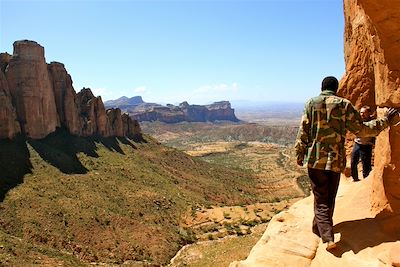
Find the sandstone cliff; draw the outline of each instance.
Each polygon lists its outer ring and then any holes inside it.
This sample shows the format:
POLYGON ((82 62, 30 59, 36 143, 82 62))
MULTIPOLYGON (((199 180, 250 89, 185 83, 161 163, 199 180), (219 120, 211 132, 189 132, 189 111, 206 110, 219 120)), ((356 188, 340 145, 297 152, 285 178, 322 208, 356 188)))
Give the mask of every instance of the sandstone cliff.
POLYGON ((296 203, 288 210, 280 213, 271 220, 266 231, 262 237, 252 249, 247 259, 239 262, 232 262, 228 267, 279 267, 284 266, 309 267, 327 267, 338 266, 342 267, 393 266, 400 266, 400 242, 400 233, 392 234, 387 233, 379 226, 384 222, 385 218, 375 218, 370 208, 369 195, 372 180, 367 179, 355 184, 349 179, 342 177, 336 201, 336 207, 333 219, 335 224, 335 239, 340 240, 337 244, 337 249, 330 253, 326 251, 324 246, 319 238, 311 232, 313 213, 313 197, 311 196, 296 203))
MULTIPOLYGON (((353 183, 343 175, 338 194, 334 218, 335 239, 339 241, 337 249, 328 253, 318 238, 311 233, 313 203, 311 197, 297 203, 287 211, 274 217, 263 237, 255 246, 246 260, 232 263, 230 267, 317 266, 400 266, 400 149, 400 126, 392 126, 379 135, 376 142, 374 168, 368 179, 358 183, 353 183)), ((385 107, 400 107, 400 56, 398 31, 400 30, 400 1, 380 0, 344 0, 345 31, 344 40, 346 72, 340 83, 339 94, 349 99, 359 108, 363 105, 369 105, 378 110, 378 115, 382 115, 385 107)))
POLYGON ((14 52, 6 68, 5 74, 7 79, 10 92, 17 112, 17 116, 23 133, 32 138, 43 138, 48 134, 55 131, 56 127, 60 126, 59 118, 57 113, 54 93, 44 56, 44 48, 33 41, 14 42, 14 52))
POLYGON ((83 136, 97 135, 106 137, 115 136, 139 137, 141 133, 139 124, 128 116, 123 116, 120 109, 112 109, 107 112, 100 96, 95 98, 90 89, 85 88, 77 94, 73 88, 71 76, 67 72, 63 64, 56 62, 46 63, 44 55, 44 48, 33 41, 24 40, 14 42, 14 51, 12 56, 6 53, 0 54, 0 138, 12 138, 21 131, 27 138, 40 139, 55 131, 59 127, 63 127, 74 135, 83 136))
POLYGON ((8 88, 8 84, 4 73, 0 71, 0 138, 11 138, 15 135, 20 132, 20 126, 17 118, 15 109, 12 104, 12 100, 11 95, 8 88))
MULTIPOLYGON (((341 82, 340 94, 349 99, 359 107, 365 104, 378 108, 378 114, 383 112, 383 107, 400 107, 400 52, 399 48, 400 40, 397 35, 400 28, 400 2, 385 0, 380 1, 368 0, 344 0, 345 26, 345 51, 346 73, 341 82)), ((382 226, 389 231, 400 231, 400 183, 399 178, 400 152, 394 148, 400 146, 400 126, 386 130, 378 136, 376 144, 373 181, 374 181, 371 199, 374 214, 388 217, 387 222, 382 226)))

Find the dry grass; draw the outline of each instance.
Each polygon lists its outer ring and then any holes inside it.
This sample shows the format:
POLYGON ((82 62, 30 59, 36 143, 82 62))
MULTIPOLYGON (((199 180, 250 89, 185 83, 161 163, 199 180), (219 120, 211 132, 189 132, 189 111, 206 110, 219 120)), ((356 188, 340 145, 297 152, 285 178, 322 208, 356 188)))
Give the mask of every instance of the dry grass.
MULTIPOLYGON (((21 149, 29 151, 27 158, 30 168, 18 183, 11 184, 1 204, 0 225, 1 240, 0 247, 0 262, 7 266, 18 266, 40 262, 56 263, 60 262, 67 266, 76 266, 93 262, 109 264, 144 262, 151 264, 163 264, 168 262, 182 246, 195 240, 190 231, 183 226, 181 218, 201 206, 218 205, 216 206, 247 204, 265 200, 264 196, 258 196, 253 187, 255 177, 249 172, 234 170, 191 157, 175 149, 162 146, 147 136, 147 142, 134 142, 130 140, 89 139, 74 137, 62 132, 39 141, 25 142, 21 149)), ((7 170, 7 162, 3 161, 1 166, 2 170, 7 170)), ((11 179, 13 173, 1 173, 11 179)), ((3 148, 0 153, 8 153, 3 148)))
MULTIPOLYGON (((42 140, 35 141, 19 138, 11 142, 0 140, 0 176, 2 200, 0 204, 0 262, 6 266, 22 266, 36 264, 43 266, 79 266, 94 262, 98 264, 111 265, 129 264, 135 266, 166 264, 182 246, 194 242, 198 239, 218 239, 228 235, 242 236, 249 244, 257 239, 252 236, 253 226, 268 221, 273 214, 287 205, 273 202, 305 196, 298 182, 304 171, 294 166, 290 148, 261 142, 268 137, 268 131, 253 125, 233 129, 227 125, 207 125, 196 130, 193 125, 183 124, 186 129, 170 129, 166 132, 160 131, 159 135, 168 139, 169 148, 147 136, 142 142, 127 139, 99 138, 78 138, 61 131, 42 140), (189 151, 184 153, 170 145, 175 143, 177 148, 189 151)), ((202 252, 214 258, 218 251, 225 255, 237 250, 234 254, 248 253, 249 246, 245 248, 233 240, 222 242, 224 248, 213 247, 202 252)), ((291 139, 280 134, 286 130, 280 129, 273 134, 282 141, 291 139)))
MULTIPOLYGON (((186 125, 169 125, 165 128, 156 123, 155 128, 159 130, 158 134, 163 137, 166 144, 178 147, 188 154, 214 164, 228 167, 232 169, 246 171, 255 175, 256 179, 253 186, 259 195, 263 195, 268 202, 234 206, 215 206, 201 207, 195 210, 191 215, 184 218, 186 225, 192 229, 198 240, 203 241, 184 248, 174 260, 172 266, 227 266, 231 261, 244 259, 261 236, 254 231, 258 226, 264 225, 277 213, 285 209, 295 201, 309 194, 309 185, 304 169, 296 166, 293 152, 291 147, 270 143, 261 142, 257 140, 251 141, 242 141, 236 140, 226 141, 226 135, 218 136, 221 132, 230 132, 229 127, 233 127, 233 131, 237 130, 237 125, 224 125, 220 127, 214 125, 214 133, 210 128, 206 132, 208 136, 212 136, 215 141, 205 142, 197 142, 197 137, 189 136, 185 130, 182 135, 176 135, 182 127, 190 127, 186 125)), ((208 128, 208 125, 194 125, 194 129, 208 128)), ((242 131, 248 126, 240 126, 242 131)), ((251 134, 255 128, 250 127, 251 134)), ((246 136, 244 132, 241 136, 246 136)))

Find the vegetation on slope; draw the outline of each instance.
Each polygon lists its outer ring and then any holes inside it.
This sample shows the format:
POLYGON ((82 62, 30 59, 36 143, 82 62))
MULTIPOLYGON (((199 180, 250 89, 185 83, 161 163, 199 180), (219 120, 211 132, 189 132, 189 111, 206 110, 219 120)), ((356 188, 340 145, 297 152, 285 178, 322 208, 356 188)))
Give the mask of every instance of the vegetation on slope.
POLYGON ((181 123, 170 124, 159 122, 142 122, 141 125, 143 132, 147 133, 168 146, 184 149, 187 144, 196 143, 207 143, 219 141, 234 141, 247 142, 256 141, 268 143, 273 143, 283 145, 293 145, 298 131, 298 123, 296 120, 296 124, 287 124, 283 123, 272 125, 264 125, 252 123, 243 123, 235 124, 230 122, 210 123, 189 123, 185 122, 181 123))
POLYGON ((268 196, 258 196, 254 189, 255 177, 251 172, 239 169, 232 169, 191 157, 175 149, 163 146, 148 137, 140 141, 110 138, 82 138, 70 135, 63 131, 59 131, 41 140, 25 140, 21 138, 11 141, 2 140, 0 154, 1 196, 0 211, 0 262, 6 265, 41 264, 52 264, 62 263, 67 266, 76 266, 90 262, 115 264, 132 263, 139 261, 155 264, 166 264, 181 246, 194 241, 194 235, 182 223, 182 218, 191 213, 201 206, 243 205, 267 200, 268 196))

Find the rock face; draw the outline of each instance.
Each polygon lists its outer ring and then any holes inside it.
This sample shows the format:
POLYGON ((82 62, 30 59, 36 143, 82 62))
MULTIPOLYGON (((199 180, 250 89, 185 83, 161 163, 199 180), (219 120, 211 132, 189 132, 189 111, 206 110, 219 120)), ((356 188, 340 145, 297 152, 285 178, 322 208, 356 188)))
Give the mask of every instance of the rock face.
POLYGON ((9 63, 10 60, 12 56, 7 53, 0 53, 0 70, 4 73, 6 68, 9 63))
POLYGON ((132 138, 140 138, 141 130, 140 126, 137 120, 132 120, 130 116, 126 113, 124 113, 123 115, 122 113, 123 130, 124 136, 126 136, 132 138))
POLYGON ((101 97, 95 97, 89 88, 84 88, 77 94, 78 104, 80 107, 80 115, 83 119, 82 135, 85 136, 98 135, 107 137, 111 135, 107 130, 107 118, 105 109, 101 97))
POLYGON ((223 120, 237 122, 239 121, 235 115, 230 103, 227 101, 216 102, 210 105, 189 105, 186 101, 176 106, 169 104, 166 107, 159 104, 151 103, 145 103, 140 96, 131 98, 123 97, 116 100, 106 101, 106 107, 117 107, 128 113, 138 121, 159 121, 167 123, 176 123, 185 121, 190 122, 208 122, 221 121, 223 120))
MULTIPOLYGON (((336 202, 334 217, 334 226, 337 249, 331 253, 326 252, 322 242, 316 245, 312 243, 314 237, 305 237, 304 242, 299 242, 293 246, 299 232, 305 230, 311 232, 312 213, 308 213, 313 210, 312 197, 302 200, 289 209, 287 213, 278 214, 270 223, 263 237, 252 250, 248 258, 244 261, 231 263, 231 267, 297 266, 399 266, 400 212, 400 135, 400 126, 392 126, 379 135, 376 142, 374 167, 370 177, 356 184, 342 176, 336 202), (304 253, 305 244, 308 248, 307 252, 313 252, 312 260, 307 261, 312 253, 304 253), (285 240, 285 236, 294 237, 285 240), (273 243, 279 238, 281 242, 273 243)), ((344 0, 345 30, 345 50, 346 72, 340 83, 339 94, 351 100, 359 109, 363 104, 378 108, 378 115, 382 115, 385 107, 400 107, 400 52, 398 48, 400 41, 396 33, 400 30, 400 2, 388 0, 344 0)))
POLYGON ((372 180, 368 179, 355 183, 342 176, 336 200, 336 205, 333 219, 334 223, 335 239, 338 247, 332 252, 325 251, 326 245, 311 231, 313 216, 313 196, 300 200, 287 210, 276 215, 269 223, 266 231, 262 237, 252 249, 246 260, 231 263, 229 267, 276 267, 287 266, 322 267, 339 266, 343 267, 364 266, 397 266, 398 258, 400 232, 387 234, 380 226, 386 218, 377 218, 371 213, 370 204, 368 200, 371 189, 372 180))
MULTIPOLYGON (((346 74, 341 81, 340 94, 349 99, 359 107, 365 104, 378 108, 378 114, 383 112, 383 107, 400 107, 400 52, 399 48, 400 40, 396 34, 400 29, 400 2, 387 0, 378 1, 370 0, 344 0, 345 22, 345 50, 346 74)), ((399 231, 400 227, 400 182, 399 178, 400 160, 400 149, 394 149, 400 147, 400 126, 393 126, 380 134, 377 139, 375 149, 375 156, 372 192, 371 200, 374 213, 389 217, 383 227, 389 231, 399 231)))
POLYGON ((311 208, 313 199, 310 197, 296 203, 287 211, 282 212, 277 215, 269 222, 268 227, 262 237, 252 249, 246 260, 238 262, 232 262, 228 267, 270 267, 287 266, 306 267, 311 265, 312 260, 315 256, 319 243, 319 238, 310 231, 311 227, 311 221, 309 219, 313 213, 311 208))
POLYGON ((17 118, 15 109, 12 105, 12 99, 8 88, 8 84, 4 73, 0 70, 0 139, 5 138, 11 138, 20 132, 20 127, 17 118))
POLYGON ((118 108, 114 109, 108 109, 106 115, 107 113, 107 122, 108 130, 107 128, 108 135, 113 136, 111 135, 120 136, 124 136, 123 121, 122 122, 121 110, 118 108))
POLYGON ((61 125, 67 128, 72 134, 79 135, 81 132, 81 125, 79 116, 78 111, 78 106, 76 102, 76 94, 73 88, 72 84, 72 80, 70 76, 67 72, 63 64, 56 62, 51 62, 48 68, 53 86, 56 104, 57 112, 59 116, 61 125))
POLYGON ((66 129, 72 134, 80 136, 87 136, 96 135, 105 137, 116 136, 121 137, 125 136, 138 138, 141 134, 140 125, 128 116, 123 116, 120 109, 112 109, 107 112, 100 96, 95 98, 90 89, 85 88, 77 94, 73 88, 72 81, 63 64, 56 62, 49 64, 45 63, 44 48, 33 41, 24 40, 14 42, 14 52, 12 56, 6 53, 0 53, 0 138, 12 138, 21 131, 27 138, 40 139, 55 131, 58 126, 66 129))
POLYGON ((57 126, 60 126, 59 120, 56 108, 54 93, 44 57, 44 48, 33 41, 20 41, 14 43, 14 53, 9 62, 5 72, 9 87, 17 113, 22 132, 26 135, 33 138, 42 138, 55 130, 57 126))

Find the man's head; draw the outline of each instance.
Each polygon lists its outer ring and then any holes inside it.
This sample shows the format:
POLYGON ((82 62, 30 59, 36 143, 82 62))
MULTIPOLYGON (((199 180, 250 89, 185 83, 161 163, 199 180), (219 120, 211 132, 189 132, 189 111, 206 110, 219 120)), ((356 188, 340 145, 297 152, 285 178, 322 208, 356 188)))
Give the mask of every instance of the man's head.
POLYGON ((371 115, 371 108, 368 106, 363 106, 360 110, 360 114, 362 119, 365 120, 366 120, 370 119, 371 115))
POLYGON ((322 82, 321 89, 322 91, 327 90, 334 91, 332 92, 337 92, 339 83, 337 79, 336 78, 332 76, 327 76, 329 77, 325 77, 322 82))

